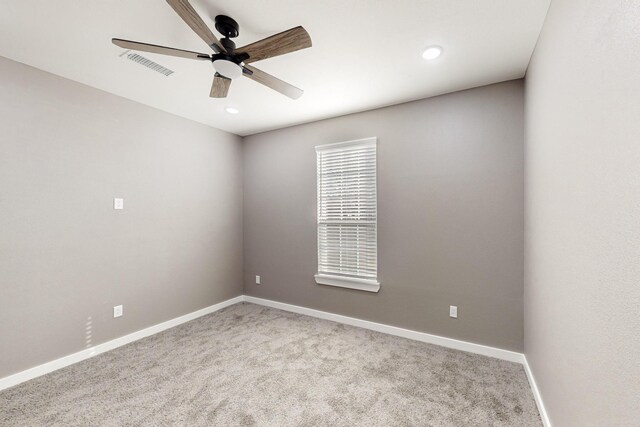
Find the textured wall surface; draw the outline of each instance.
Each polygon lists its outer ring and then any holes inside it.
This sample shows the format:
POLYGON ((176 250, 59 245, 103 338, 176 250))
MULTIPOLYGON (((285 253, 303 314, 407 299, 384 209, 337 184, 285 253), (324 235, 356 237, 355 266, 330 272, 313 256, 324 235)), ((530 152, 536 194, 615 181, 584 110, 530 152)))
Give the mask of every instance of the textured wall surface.
POLYGON ((0 57, 0 377, 37 365, 238 295, 242 294, 242 147, 240 138, 55 76, 0 57), (124 317, 112 319, 112 306, 124 304, 124 317), (124 197, 125 210, 113 210, 113 197, 124 197))
POLYGON ((244 208, 245 294, 256 296, 517 351, 523 349, 523 287, 524 171, 523 82, 518 80, 395 106, 246 137, 244 153, 244 208), (380 292, 376 294, 315 284, 314 277, 317 269, 316 234, 316 145, 362 138, 378 136, 378 223, 380 292), (449 305, 458 305, 459 319, 448 318, 449 305), (262 275, 262 285, 255 285, 255 275, 262 275))
POLYGON ((618 0, 600 1, 554 0, 526 78, 526 267, 525 304, 525 351, 553 424, 557 426, 638 426, 640 421, 640 33, 640 2, 618 0))

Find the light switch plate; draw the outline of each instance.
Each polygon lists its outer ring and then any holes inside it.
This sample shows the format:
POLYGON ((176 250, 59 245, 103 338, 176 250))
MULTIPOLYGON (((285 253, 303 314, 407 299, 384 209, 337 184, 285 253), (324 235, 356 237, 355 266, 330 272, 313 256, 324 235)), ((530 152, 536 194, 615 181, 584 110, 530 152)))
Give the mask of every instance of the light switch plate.
POLYGON ((258 285, 262 284, 261 283, 261 277, 258 275, 256 275, 255 283, 258 285))
POLYGON ((113 316, 114 318, 121 317, 123 314, 123 305, 113 306, 113 316))
POLYGON ((114 209, 117 210, 122 210, 124 207, 124 199, 122 198, 114 198, 114 209))
POLYGON ((456 318, 458 317, 457 310, 457 306, 450 306, 450 317, 452 318, 456 318))

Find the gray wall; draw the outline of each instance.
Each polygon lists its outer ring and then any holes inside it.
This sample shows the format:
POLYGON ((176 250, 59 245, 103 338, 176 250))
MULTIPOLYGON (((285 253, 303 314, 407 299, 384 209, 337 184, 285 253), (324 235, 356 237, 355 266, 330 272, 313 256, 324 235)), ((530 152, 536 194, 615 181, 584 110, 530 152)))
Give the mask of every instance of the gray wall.
POLYGON ((91 345, 103 342, 242 294, 242 139, 2 58, 0 60, 0 378, 86 347, 85 326, 90 317, 92 322, 91 345), (125 198, 125 210, 114 212, 112 204, 114 196, 125 198), (124 303, 124 317, 112 319, 112 306, 124 303))
POLYGON ((244 222, 245 294, 304 306, 517 351, 523 350, 523 283, 524 173, 523 82, 518 80, 381 109, 293 127, 246 137, 244 153, 244 222), (378 136, 379 274, 382 290, 377 294, 315 284, 313 276, 316 271, 316 145, 360 138, 378 136), (455 320, 448 317, 449 304, 459 306, 459 318, 455 320), (255 275, 261 275, 263 285, 255 285, 255 275))
POLYGON ((552 0, 548 17, 526 78, 526 155, 527 161, 525 327, 525 352, 554 426, 637 426, 640 421, 640 50, 640 4, 636 1, 611 0, 602 1, 552 0))

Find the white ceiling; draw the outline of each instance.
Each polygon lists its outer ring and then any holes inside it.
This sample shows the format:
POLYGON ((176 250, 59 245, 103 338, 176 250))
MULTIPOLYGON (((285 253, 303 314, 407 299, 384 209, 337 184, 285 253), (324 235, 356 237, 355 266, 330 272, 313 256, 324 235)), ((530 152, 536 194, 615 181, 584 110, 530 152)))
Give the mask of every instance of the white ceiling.
POLYGON ((298 25, 304 26, 312 38, 313 48, 251 64, 305 90, 300 100, 292 100, 246 78, 233 81, 227 100, 208 97, 214 70, 211 63, 145 53, 141 54, 176 72, 168 78, 118 56, 125 50, 111 44, 111 38, 115 37, 209 53, 208 48, 163 0, 106 0, 92 1, 70 0, 1 0, 0 27, 0 55, 153 107, 237 134, 243 135, 408 101, 468 88, 523 77, 551 0, 192 0, 192 4, 213 30, 213 16, 223 12, 240 23, 240 36, 234 41, 240 46, 298 25), (422 60, 421 52, 432 43, 444 47, 444 54, 432 63, 422 60), (223 111, 226 106, 238 107, 240 114, 231 116, 223 111))

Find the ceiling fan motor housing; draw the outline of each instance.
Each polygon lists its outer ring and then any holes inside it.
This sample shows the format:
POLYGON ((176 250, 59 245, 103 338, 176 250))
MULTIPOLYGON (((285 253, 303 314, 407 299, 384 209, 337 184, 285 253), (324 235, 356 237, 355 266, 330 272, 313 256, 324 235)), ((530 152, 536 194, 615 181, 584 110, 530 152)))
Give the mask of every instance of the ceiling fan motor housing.
POLYGON ((233 53, 236 47, 235 43, 230 39, 225 37, 220 40, 220 42, 227 52, 232 53, 233 53))

